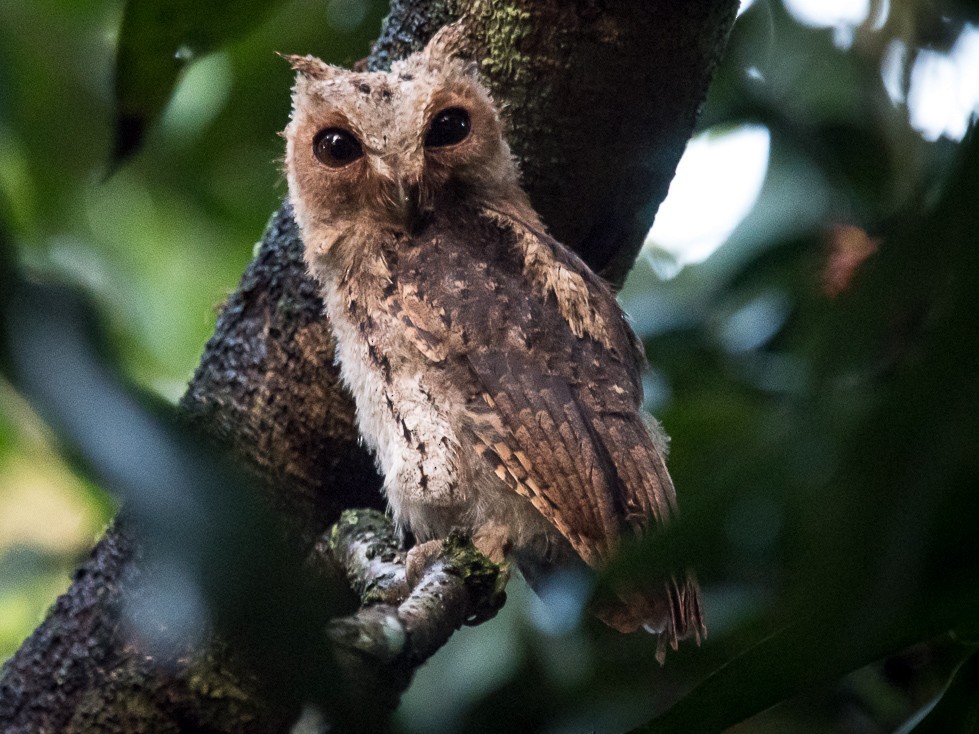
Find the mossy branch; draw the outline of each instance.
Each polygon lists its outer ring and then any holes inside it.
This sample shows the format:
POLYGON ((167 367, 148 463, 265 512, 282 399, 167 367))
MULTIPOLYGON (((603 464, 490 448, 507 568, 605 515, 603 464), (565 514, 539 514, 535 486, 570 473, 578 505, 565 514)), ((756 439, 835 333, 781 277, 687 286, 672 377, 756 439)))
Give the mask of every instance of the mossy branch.
POLYGON ((314 553, 316 563, 331 562, 339 566, 364 606, 357 614, 335 620, 329 625, 328 636, 353 691, 369 692, 363 704, 393 708, 417 668, 437 651, 460 626, 490 619, 503 603, 505 578, 498 567, 478 552, 467 538, 455 533, 444 541, 440 552, 429 561, 416 585, 410 590, 405 574, 405 554, 387 517, 373 510, 351 510, 343 513, 338 521, 317 544, 314 553))

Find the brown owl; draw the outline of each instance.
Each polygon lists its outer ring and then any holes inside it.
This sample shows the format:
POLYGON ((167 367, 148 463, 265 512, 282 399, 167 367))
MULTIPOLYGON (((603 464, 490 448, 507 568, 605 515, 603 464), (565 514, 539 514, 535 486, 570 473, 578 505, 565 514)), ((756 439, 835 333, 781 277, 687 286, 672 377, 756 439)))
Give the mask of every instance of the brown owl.
MULTIPOLYGON (((464 34, 455 24, 440 31, 423 51, 393 65, 390 72, 357 73, 331 66, 311 56, 287 56, 298 74, 286 136, 289 195, 302 234, 308 266, 320 283, 326 310, 335 332, 342 377, 356 399, 359 429, 378 460, 393 517, 422 541, 441 539, 458 527, 470 533, 477 548, 497 563, 510 558, 531 582, 549 568, 582 562, 599 569, 615 554, 623 532, 640 536, 676 512, 674 488, 663 460, 664 439, 641 414, 643 352, 608 286, 569 250, 549 236, 522 189, 497 109, 472 64, 458 57, 464 34)), ((621 632, 645 626, 675 648, 678 639, 704 632, 698 589, 692 577, 619 593, 620 601, 600 607, 597 615, 621 632)))

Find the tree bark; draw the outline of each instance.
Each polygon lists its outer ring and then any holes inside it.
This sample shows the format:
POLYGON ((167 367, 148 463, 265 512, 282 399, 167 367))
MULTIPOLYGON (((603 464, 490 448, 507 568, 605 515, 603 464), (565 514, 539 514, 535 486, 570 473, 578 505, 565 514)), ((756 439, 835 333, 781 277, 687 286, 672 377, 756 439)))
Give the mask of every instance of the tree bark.
MULTIPOLYGON (((523 171, 525 187, 550 230, 613 283, 621 284, 667 190, 735 18, 737 0, 472 0, 396 0, 366 66, 378 69, 420 47, 442 25, 461 16, 475 42, 483 73, 509 122, 509 139, 523 171)), ((193 423, 229 443, 267 481, 273 502, 307 552, 346 507, 384 507, 373 462, 358 443, 352 402, 338 380, 329 325, 302 261, 302 246, 287 204, 271 218, 259 252, 226 305, 180 407, 193 423)), ((123 589, 139 571, 139 545, 124 520, 111 526, 40 627, 4 667, 0 690, 0 729, 6 732, 167 732, 171 731, 260 732, 284 730, 294 714, 265 699, 260 685, 219 643, 164 670, 152 664, 117 626, 123 589)))

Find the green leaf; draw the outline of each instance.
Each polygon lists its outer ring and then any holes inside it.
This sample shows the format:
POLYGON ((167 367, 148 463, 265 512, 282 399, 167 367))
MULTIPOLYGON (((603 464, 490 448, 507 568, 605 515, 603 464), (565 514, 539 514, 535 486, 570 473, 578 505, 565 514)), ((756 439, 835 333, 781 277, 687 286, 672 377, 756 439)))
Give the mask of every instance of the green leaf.
POLYGON ((188 62, 245 35, 256 27, 281 4, 281 0, 216 0, 212 2, 198 2, 194 0, 130 0, 126 5, 121 27, 115 73, 116 116, 114 145, 111 164, 116 166, 135 153, 142 143, 148 127, 160 114, 168 102, 181 71, 188 62))
POLYGON ((903 624, 899 628, 883 630, 878 634, 850 640, 848 646, 839 631, 831 629, 823 623, 799 622, 783 628, 732 660, 706 679, 673 707, 644 726, 635 730, 635 734, 668 734, 676 732, 720 732, 790 697, 817 685, 829 683, 849 672, 915 641, 903 624))

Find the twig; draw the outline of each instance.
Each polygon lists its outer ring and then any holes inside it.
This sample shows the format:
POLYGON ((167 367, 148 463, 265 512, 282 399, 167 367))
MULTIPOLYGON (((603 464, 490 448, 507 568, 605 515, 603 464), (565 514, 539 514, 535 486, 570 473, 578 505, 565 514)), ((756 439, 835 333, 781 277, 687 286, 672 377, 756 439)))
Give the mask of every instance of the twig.
POLYGON ((365 606, 356 614, 332 621, 327 631, 341 665, 347 669, 351 680, 360 684, 380 678, 394 685, 392 704, 408 684, 414 670, 439 649, 458 628, 465 624, 478 624, 494 616, 505 600, 505 576, 462 535, 454 534, 444 541, 441 552, 430 561, 417 585, 411 591, 405 577, 405 557, 389 519, 375 510, 351 510, 343 513, 340 519, 316 545, 315 556, 331 558, 342 570, 365 606))

